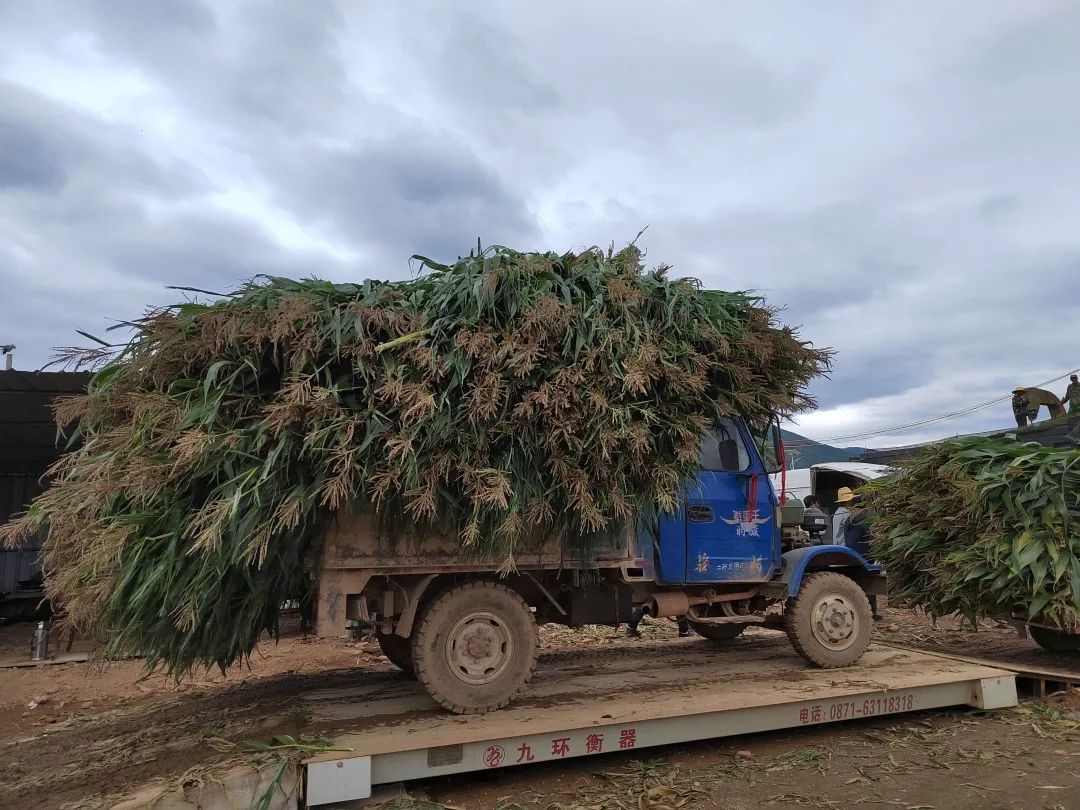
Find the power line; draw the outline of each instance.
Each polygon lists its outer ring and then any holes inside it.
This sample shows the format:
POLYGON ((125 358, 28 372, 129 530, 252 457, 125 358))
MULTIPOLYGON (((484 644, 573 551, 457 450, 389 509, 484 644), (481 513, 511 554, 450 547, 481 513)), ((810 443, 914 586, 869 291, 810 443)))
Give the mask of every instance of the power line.
MULTIPOLYGON (((814 440, 818 443, 829 443, 848 440, 869 438, 936 423, 963 416, 981 409, 1007 401, 1011 399, 1011 395, 1007 395, 959 410, 922 420, 892 427, 858 433, 842 435, 820 440, 814 440)), ((1044 381, 1033 387, 1039 387, 1056 382, 1080 370, 1076 369, 1049 380, 1044 381)), ((799 447, 801 442, 793 442, 793 446, 799 447)))
MULTIPOLYGON (((959 410, 922 420, 893 427, 859 433, 843 435, 819 440, 798 441, 790 443, 785 442, 785 446, 798 447, 810 446, 814 443, 823 444, 831 444, 835 442, 871 438, 940 422, 966 415, 990 406, 1002 403, 1011 399, 1011 394, 959 410)), ((1054 378, 1038 383, 1035 387, 1042 387, 1059 381, 1075 373, 1080 373, 1080 369, 1074 369, 1054 378)))

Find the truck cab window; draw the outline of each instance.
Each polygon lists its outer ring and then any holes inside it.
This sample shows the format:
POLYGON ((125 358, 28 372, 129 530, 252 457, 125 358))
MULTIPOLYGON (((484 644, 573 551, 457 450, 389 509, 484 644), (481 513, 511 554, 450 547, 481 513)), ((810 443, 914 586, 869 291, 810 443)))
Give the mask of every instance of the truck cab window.
POLYGON ((704 435, 701 442, 700 463, 701 468, 708 471, 729 472, 742 472, 750 466, 750 457, 737 428, 732 420, 725 418, 718 421, 714 428, 704 435))

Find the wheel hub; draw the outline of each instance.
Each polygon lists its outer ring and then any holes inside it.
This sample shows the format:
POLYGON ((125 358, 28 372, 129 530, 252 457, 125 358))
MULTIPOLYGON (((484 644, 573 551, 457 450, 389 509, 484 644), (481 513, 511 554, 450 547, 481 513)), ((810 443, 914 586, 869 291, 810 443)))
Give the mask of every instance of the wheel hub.
POLYGON ((844 650, 854 642, 857 635, 858 617, 854 607, 844 596, 837 594, 828 594, 817 600, 812 611, 812 630, 816 639, 825 646, 834 650, 844 650))
POLYGON ((449 669, 463 682, 473 685, 487 684, 498 678, 505 670, 512 659, 513 643, 511 632, 498 616, 489 611, 474 611, 460 618, 453 626, 447 635, 444 649, 449 669))

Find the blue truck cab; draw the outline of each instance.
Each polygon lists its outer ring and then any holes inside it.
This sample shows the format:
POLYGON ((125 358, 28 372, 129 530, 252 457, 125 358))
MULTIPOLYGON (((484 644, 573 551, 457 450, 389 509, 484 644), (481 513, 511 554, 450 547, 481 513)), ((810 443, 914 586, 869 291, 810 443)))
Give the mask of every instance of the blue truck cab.
POLYGON ((787 631, 797 649, 812 663, 824 667, 849 665, 860 657, 868 644, 872 618, 866 595, 885 593, 884 571, 852 550, 840 545, 813 545, 801 527, 804 506, 797 501, 780 502, 784 494, 776 491, 770 477, 784 456, 775 424, 762 437, 755 437, 741 419, 722 418, 702 440, 699 473, 685 487, 676 513, 662 515, 654 526, 640 526, 635 540, 645 576, 654 585, 648 598, 637 599, 653 616, 685 616, 700 635, 717 640, 731 640, 753 624, 787 631))
POLYGON ((731 641, 753 626, 783 631, 806 661, 818 667, 844 667, 857 662, 869 644, 872 620, 867 594, 885 593, 885 572, 842 545, 813 545, 801 527, 804 505, 775 490, 769 476, 783 466, 783 450, 775 423, 757 435, 739 418, 723 418, 702 437, 698 474, 682 485, 676 510, 627 531, 623 538, 584 556, 557 543, 518 554, 512 562, 464 557, 457 539, 417 537, 414 542, 391 550, 380 545, 367 517, 344 520, 327 534, 318 586, 317 627, 320 636, 342 635, 348 624, 372 632, 389 661, 419 680, 433 698, 449 710, 461 713, 487 712, 507 705, 529 682, 538 660, 537 625, 552 622, 574 627, 589 624, 619 625, 643 610, 653 617, 684 617, 705 643, 731 641))

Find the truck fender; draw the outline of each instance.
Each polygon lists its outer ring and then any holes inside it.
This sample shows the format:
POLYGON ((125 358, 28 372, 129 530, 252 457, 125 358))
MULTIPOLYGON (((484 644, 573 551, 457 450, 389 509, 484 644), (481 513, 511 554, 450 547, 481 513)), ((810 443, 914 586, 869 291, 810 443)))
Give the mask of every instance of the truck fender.
POLYGON ((793 597, 798 594, 805 574, 808 570, 832 570, 849 575, 859 583, 869 593, 884 593, 884 570, 881 566, 871 562, 852 549, 838 545, 824 545, 799 548, 782 554, 782 567, 780 573, 774 582, 782 587, 788 597, 793 597))
POLYGON ((395 634, 403 638, 410 638, 417 611, 421 598, 429 585, 437 576, 433 574, 420 579, 407 590, 407 601, 394 629, 395 634))

